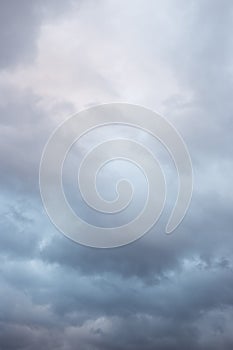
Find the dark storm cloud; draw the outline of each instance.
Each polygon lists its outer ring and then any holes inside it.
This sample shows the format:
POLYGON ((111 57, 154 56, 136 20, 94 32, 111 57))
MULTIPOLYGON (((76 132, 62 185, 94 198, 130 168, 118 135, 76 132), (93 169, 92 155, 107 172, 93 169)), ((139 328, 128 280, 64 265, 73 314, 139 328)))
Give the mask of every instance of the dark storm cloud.
POLYGON ((232 242, 232 216, 231 212, 232 198, 221 195, 224 189, 216 187, 214 193, 194 193, 190 209, 181 225, 172 235, 168 236, 164 234, 164 220, 141 239, 120 249, 98 250, 77 245, 62 235, 55 235, 51 241, 47 244, 41 252, 44 261, 51 263, 57 263, 74 269, 86 275, 92 275, 104 273, 117 274, 127 279, 131 276, 137 277, 146 284, 157 284, 171 271, 180 271, 184 260, 199 257, 208 265, 210 261, 216 257, 220 260, 227 256, 232 260, 231 248, 232 242))
MULTIPOLYGON (((3 294, 1 298, 4 302, 3 315, 5 334, 18 328, 22 330, 20 340, 17 346, 29 346, 33 344, 39 348, 41 341, 47 341, 47 331, 50 330, 50 340, 55 339, 59 328, 61 333, 56 342, 51 344, 52 349, 60 346, 65 349, 74 349, 77 342, 82 349, 88 349, 90 345, 95 349, 106 348, 152 349, 156 347, 163 349, 185 348, 189 342, 191 349, 203 349, 199 337, 203 331, 197 326, 210 317, 210 331, 215 333, 215 327, 219 327, 218 318, 221 313, 222 325, 231 314, 232 296, 232 270, 219 264, 208 269, 200 260, 190 266, 184 267, 182 271, 170 276, 159 285, 146 287, 137 280, 116 278, 112 276, 97 275, 93 278, 78 274, 75 270, 54 266, 43 266, 38 262, 30 263, 26 262, 17 265, 13 263, 6 267, 1 263, 2 269, 6 272, 2 275, 5 281, 1 282, 3 294), (40 340, 34 335, 36 329, 40 334, 40 340), (24 328, 32 336, 28 338, 24 333, 24 328), (15 308, 17 300, 21 303, 15 308)), ((225 349, 228 341, 232 345, 232 336, 227 333, 228 339, 220 339, 225 349)), ((223 327, 222 335, 228 332, 227 327, 223 327)))
MULTIPOLYGON (((230 147, 231 141, 230 116, 232 112, 232 78, 229 72, 232 68, 231 22, 232 6, 230 1, 178 2, 165 2, 165 11, 177 7, 174 17, 181 26, 181 31, 171 31, 164 57, 170 64, 183 89, 191 92, 193 96, 190 103, 183 104, 182 95, 163 102, 169 114, 183 117, 176 122, 183 127, 194 161, 195 183, 194 195, 190 210, 178 230, 172 236, 166 236, 157 228, 135 243, 118 249, 100 250, 79 246, 64 237, 53 228, 45 214, 39 199, 38 186, 38 172, 40 156, 45 142, 56 123, 43 106, 43 98, 37 94, 5 84, 1 89, 0 109, 1 119, 1 139, 0 143, 2 203, 1 207, 0 268, 0 349, 35 350, 43 348, 69 350, 80 349, 89 350, 112 349, 185 350, 233 349, 232 323, 233 315, 232 197, 229 185, 232 171, 230 147)), ((0 63, 3 68, 27 62, 35 57, 38 32, 41 22, 57 13, 62 15, 63 6, 54 2, 1 1, 1 25, 8 29, 2 37, 0 44, 4 49, 0 63)), ((99 5, 103 14, 110 5, 101 1, 99 5)), ((149 41, 147 53, 151 60, 154 52, 149 41)), ((94 3, 90 3, 86 8, 87 14, 92 10, 94 3)), ((165 33, 165 23, 161 26, 165 33)), ((163 48, 162 43, 158 42, 158 46, 163 48)), ((172 27, 173 18, 169 17, 172 27)))

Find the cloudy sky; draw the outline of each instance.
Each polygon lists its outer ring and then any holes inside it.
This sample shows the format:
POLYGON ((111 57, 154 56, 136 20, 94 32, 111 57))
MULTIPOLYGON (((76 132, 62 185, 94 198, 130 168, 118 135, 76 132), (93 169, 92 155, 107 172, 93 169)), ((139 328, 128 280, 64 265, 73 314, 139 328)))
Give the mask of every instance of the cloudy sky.
MULTIPOLYGON (((0 175, 1 195, 0 276, 0 349, 35 350, 44 349, 79 350, 131 350, 233 349, 233 226, 232 211, 233 199, 232 184, 233 168, 232 164, 233 62, 233 4, 231 0, 155 0, 117 0, 47 0, 0 0, 0 175), (64 237, 49 221, 41 202, 38 179, 40 158, 45 144, 53 129, 73 113, 96 104, 121 101, 142 105, 163 114, 181 133, 190 151, 194 173, 194 191, 190 208, 180 227, 170 236, 164 235, 164 223, 167 219, 167 210, 158 225, 138 241, 123 247, 112 249, 97 249, 81 246, 64 237)), ((79 147, 76 155, 80 156, 93 142, 91 135, 79 147)), ((167 170, 172 192, 175 172, 167 170)), ((135 135, 144 139, 149 144, 153 144, 145 135, 135 135)), ((109 131, 105 130, 101 136, 107 137, 109 131)), ((168 162, 163 154, 165 168, 168 162)))

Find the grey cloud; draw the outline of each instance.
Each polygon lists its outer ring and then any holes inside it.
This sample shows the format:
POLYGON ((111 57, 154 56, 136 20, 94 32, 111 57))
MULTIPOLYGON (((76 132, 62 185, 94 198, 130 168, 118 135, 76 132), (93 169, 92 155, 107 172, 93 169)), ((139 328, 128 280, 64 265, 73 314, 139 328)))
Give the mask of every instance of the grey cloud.
MULTIPOLYGON (((5 86, 0 86, 1 99, 0 108, 1 121, 0 122, 1 127, 0 134, 0 158, 2 170, 0 176, 1 186, 19 192, 23 193, 27 192, 31 194, 39 194, 38 173, 40 159, 44 146, 48 138, 54 127, 54 122, 48 116, 46 111, 40 104, 40 97, 35 95, 28 90, 20 91, 9 84, 5 84, 5 86)), ((63 104, 55 107, 65 111, 66 116, 71 110, 70 105, 63 104)), ((52 115, 56 113, 53 109, 52 115)))
MULTIPOLYGON (((135 62, 143 60, 148 64, 161 49, 163 60, 173 72, 181 87, 181 96, 169 96, 163 105, 168 116, 186 136, 194 161, 195 182, 194 195, 190 209, 179 229, 170 236, 165 236, 162 232, 163 219, 158 227, 137 242, 119 249, 99 250, 78 246, 56 231, 48 220, 41 204, 38 189, 38 171, 40 156, 46 140, 56 123, 40 103, 44 96, 37 95, 30 91, 23 91, 7 84, 1 88, 1 139, 0 144, 2 205, 0 248, 0 349, 38 350, 42 348, 69 350, 129 349, 164 350, 188 349, 195 350, 229 350, 233 348, 232 325, 233 312, 232 251, 232 197, 230 189, 231 159, 231 142, 232 84, 231 69, 232 63, 231 26, 232 6, 230 1, 181 2, 167 2, 163 5, 159 1, 145 9, 143 3, 136 2, 130 26, 138 25, 137 18, 141 18, 139 29, 140 37, 135 36, 129 41, 125 16, 121 23, 122 31, 120 37, 129 52, 129 57, 135 56, 135 62), (159 19, 166 39, 164 44, 156 37, 159 19), (186 89, 192 94, 190 101, 185 98, 186 89), (154 11, 162 15, 154 21, 154 11), (143 15, 136 16, 138 10, 143 15)), ((0 44, 4 49, 0 63, 2 68, 7 69, 35 58, 38 32, 41 23, 56 15, 66 18, 66 10, 60 2, 38 3, 2 1, 2 25, 8 29, 0 44)), ((92 68, 91 75, 97 79, 93 84, 97 87, 105 85, 114 96, 122 94, 118 87, 126 87, 121 96, 128 99, 127 87, 132 88, 135 82, 129 73, 118 86, 111 86, 112 81, 92 68)), ((97 13, 109 14, 119 22, 123 17, 119 3, 116 7, 100 0, 97 13)), ((86 15, 95 13, 95 4, 91 1, 86 8, 86 15)), ((58 110, 72 111, 74 106, 57 105, 58 110)), ((150 86, 159 89, 159 82, 152 76, 150 86)), ((85 79, 84 71, 79 85, 86 87, 89 83, 85 79)), ((125 12, 132 14, 131 4, 124 4, 125 12)), ((150 99, 153 94, 145 89, 144 93, 150 99)), ((107 39, 102 47, 108 47, 107 39)), ((136 92, 146 86, 142 84, 136 92)))
POLYGON ((185 90, 186 89, 191 92, 192 96, 189 103, 181 102, 176 105, 171 101, 169 114, 172 113, 178 117, 181 116, 190 123, 193 127, 187 130, 187 139, 195 158, 201 156, 201 154, 207 158, 211 156, 214 158, 217 154, 225 158, 229 157, 231 148, 231 134, 229 131, 228 126, 232 124, 231 116, 233 107, 231 95, 233 87, 233 81, 231 72, 232 68, 233 48, 230 33, 232 29, 233 9, 232 3, 226 0, 221 3, 217 1, 191 2, 186 6, 182 6, 182 11, 186 18, 185 30, 182 30, 179 35, 175 37, 176 41, 174 47, 169 47, 167 59, 173 61, 170 63, 176 67, 176 77, 185 90))
MULTIPOLYGON (((97 275, 93 278, 80 275, 74 270, 40 265, 44 270, 43 274, 31 264, 27 267, 22 264, 17 267, 11 263, 11 267, 24 281, 21 292, 15 290, 14 280, 9 279, 10 271, 5 275, 8 286, 1 282, 3 293, 7 293, 8 297, 1 298, 5 301, 5 306, 2 310, 5 322, 3 329, 5 336, 10 331, 17 334, 17 328, 21 329, 18 347, 30 346, 40 347, 40 340, 48 342, 47 330, 50 329, 50 341, 55 338, 58 330, 61 337, 57 338, 58 343, 51 343, 51 349, 59 347, 66 349, 73 349, 77 341, 82 348, 88 349, 90 345, 93 349, 106 348, 120 349, 124 348, 149 349, 156 347, 160 349, 175 349, 179 347, 186 347, 189 342, 191 349, 203 349, 201 342, 202 329, 198 327, 199 323, 205 325, 205 320, 208 316, 209 331, 214 333, 216 328, 216 316, 219 312, 224 321, 231 315, 230 310, 232 303, 232 271, 221 267, 216 267, 204 269, 197 264, 171 276, 161 284, 147 287, 133 279, 123 280, 110 276, 97 275), (24 333, 24 328, 32 335, 28 338, 24 333), (35 330, 39 331, 40 338, 33 334, 35 330), (30 278, 24 278, 29 274, 30 278), (228 308, 229 314, 225 312, 228 308)), ((228 349, 227 344, 232 344, 232 337, 229 333, 225 339, 220 340, 224 347, 228 349)), ((213 340, 204 337, 208 349, 213 340)), ((9 341, 8 337, 2 336, 1 342, 9 341)), ((226 326, 221 332, 227 332, 226 326)))
POLYGON ((39 25, 40 22, 33 2, 26 1, 24 0, 19 2, 14 0, 6 1, 2 0, 0 5, 1 5, 0 17, 1 29, 0 44, 1 48, 0 63, 2 69, 10 65, 17 63, 21 60, 30 60, 34 56, 34 52, 36 48, 36 41, 35 39, 38 33, 39 25))
POLYGON ((55 2, 54 0, 45 1, 41 0, 34 2, 23 0, 19 1, 11 0, 1 0, 0 5, 0 45, 1 49, 0 60, 0 67, 3 69, 22 63, 30 62, 36 57, 37 47, 37 40, 39 33, 41 24, 44 19, 53 17, 62 13, 65 14, 72 4, 70 0, 66 1, 66 5, 60 0, 55 2))

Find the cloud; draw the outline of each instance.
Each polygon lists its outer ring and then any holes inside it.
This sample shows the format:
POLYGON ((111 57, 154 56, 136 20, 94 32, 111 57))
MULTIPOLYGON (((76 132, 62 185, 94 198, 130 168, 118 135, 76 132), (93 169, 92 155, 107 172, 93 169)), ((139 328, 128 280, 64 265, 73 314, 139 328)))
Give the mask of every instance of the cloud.
MULTIPOLYGON (((0 291, 0 349, 39 349, 43 348, 69 350, 78 348, 86 350, 113 349, 156 349, 161 350, 192 349, 233 349, 232 331, 232 228, 231 154, 232 74, 232 4, 228 1, 185 2, 178 0, 150 2, 130 1, 69 2, 67 6, 62 2, 1 1, 1 29, 0 88, 0 142, 1 180, 0 291), (193 159, 195 179, 194 195, 189 212, 180 226, 172 236, 162 234, 167 211, 153 230, 137 242, 119 249, 100 250, 79 246, 58 233, 49 221, 41 204, 38 185, 38 173, 40 158, 45 142, 53 129, 69 115, 79 109, 97 102, 106 102, 120 100, 142 104, 160 111, 180 130, 188 145, 193 159)), ((92 142, 105 137, 104 132, 95 138, 83 140, 77 156, 82 156, 92 142)), ((157 147, 147 136, 126 131, 132 137, 138 137, 157 151, 157 147)), ((168 171, 168 184, 174 184, 174 173, 168 171)))
MULTIPOLYGON (((37 41, 42 21, 49 17, 53 17, 62 11, 64 13, 65 8, 60 0, 56 2, 53 0, 49 0, 46 4, 40 0, 35 3, 24 0, 17 2, 10 0, 1 0, 0 25, 0 29, 1 33, 0 40, 1 53, 0 58, 0 69, 6 69, 16 65, 20 65, 24 63, 29 63, 35 59, 37 52, 37 41)), ((70 7, 70 1, 66 2, 66 7, 70 7)))

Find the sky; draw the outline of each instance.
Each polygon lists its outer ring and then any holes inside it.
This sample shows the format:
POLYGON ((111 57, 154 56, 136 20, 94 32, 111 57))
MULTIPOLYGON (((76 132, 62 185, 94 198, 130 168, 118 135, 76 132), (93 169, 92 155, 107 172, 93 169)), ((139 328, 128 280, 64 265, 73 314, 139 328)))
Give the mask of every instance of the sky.
MULTIPOLYGON (((229 0, 173 0, 126 0, 74 0, 60 1, 0 0, 0 184, 1 188, 0 283, 0 350, 37 350, 45 348, 52 350, 140 350, 208 350, 233 349, 233 224, 232 213, 233 197, 232 186, 233 40, 233 3, 229 0), (69 116, 81 110, 98 104, 112 102, 124 102, 145 106, 165 116, 179 131, 186 143, 192 159, 194 175, 194 187, 191 205, 182 223, 171 236, 163 233, 176 188, 176 174, 164 150, 147 135, 130 130, 120 131, 143 141, 161 156, 171 194, 161 219, 153 229, 140 239, 123 247, 111 249, 98 249, 82 246, 66 238, 52 225, 42 205, 39 188, 39 166, 43 148, 52 131, 69 116)), ((94 217, 83 205, 70 184, 75 175, 72 166, 80 163, 83 154, 99 139, 107 139, 114 130, 106 129, 101 133, 84 138, 76 149, 66 171, 67 196, 87 220, 103 221, 112 219, 94 217)), ((105 182, 122 173, 134 176, 133 168, 119 163, 106 170, 104 180, 99 179, 100 188, 106 192, 105 182)), ((140 186, 133 207, 137 212, 143 198, 144 188, 140 186)), ((121 221, 131 217, 131 211, 121 221)))

